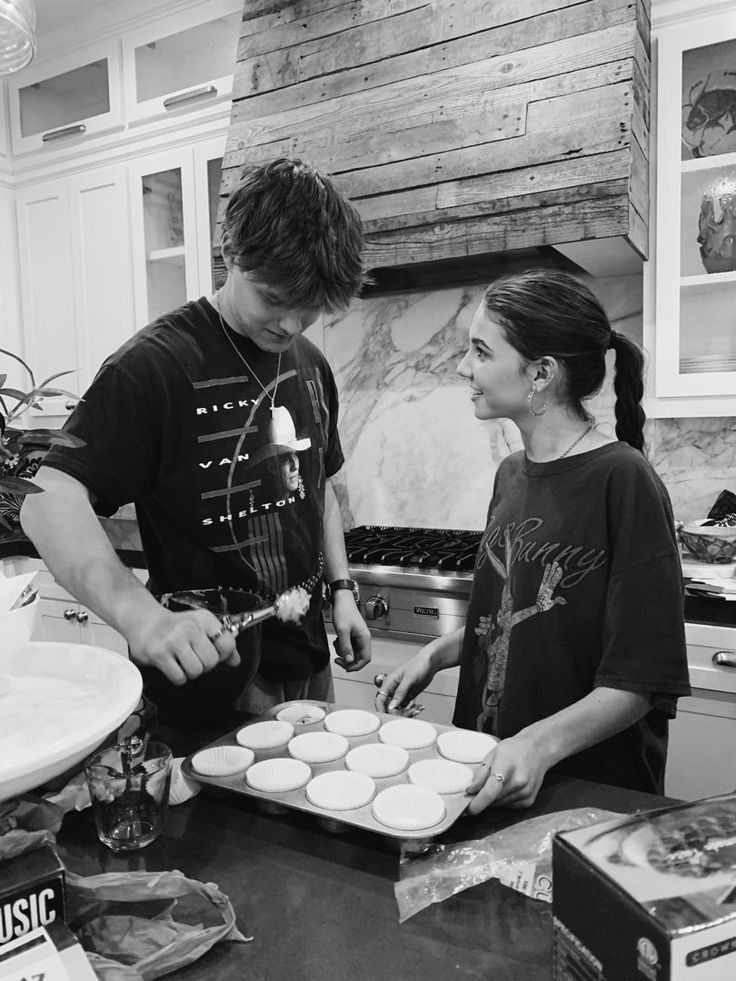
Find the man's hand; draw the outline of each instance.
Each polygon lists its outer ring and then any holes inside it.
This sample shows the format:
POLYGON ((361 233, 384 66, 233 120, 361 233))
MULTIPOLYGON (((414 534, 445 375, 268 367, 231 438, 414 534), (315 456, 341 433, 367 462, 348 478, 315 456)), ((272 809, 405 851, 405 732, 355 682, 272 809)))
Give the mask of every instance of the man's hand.
POLYGON ((141 617, 133 630, 127 636, 132 660, 140 665, 156 667, 175 685, 182 685, 223 663, 234 667, 241 663, 233 635, 227 630, 220 632, 222 625, 214 614, 206 610, 171 612, 161 607, 141 617))
POLYGON ((357 607, 352 593, 348 590, 339 590, 333 595, 332 618, 336 639, 333 645, 337 655, 334 662, 348 672, 358 671, 371 662, 371 634, 357 607))

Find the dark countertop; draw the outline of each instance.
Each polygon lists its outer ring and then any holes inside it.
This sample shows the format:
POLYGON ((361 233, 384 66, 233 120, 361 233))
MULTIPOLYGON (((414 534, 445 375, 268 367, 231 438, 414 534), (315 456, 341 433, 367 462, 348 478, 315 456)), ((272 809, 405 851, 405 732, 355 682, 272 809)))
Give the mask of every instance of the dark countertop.
MULTIPOLYGON (((40 558, 39 554, 33 544, 21 531, 6 533, 0 536, 0 559, 22 556, 33 558, 40 558)), ((122 563, 130 568, 146 569, 142 549, 121 547, 116 545, 115 550, 122 563)))
MULTIPOLYGON (((67 868, 82 875, 128 870, 180 870, 188 877, 217 884, 231 899, 240 931, 255 938, 252 943, 219 943, 196 963, 167 976, 178 981, 243 981, 374 981, 389 976, 401 981, 444 981, 448 978, 478 981, 533 981, 551 978, 552 908, 491 880, 424 909, 400 925, 393 886, 399 878, 399 850, 392 841, 369 832, 334 833, 324 829, 311 815, 294 810, 279 816, 265 815, 254 800, 206 786, 198 797, 172 808, 164 837, 134 856, 116 856, 97 842, 90 811, 68 813, 58 836, 59 849, 67 868)), ((476 839, 513 822, 546 813, 586 806, 622 812, 651 809, 667 803, 666 799, 582 781, 562 779, 546 783, 531 811, 491 809, 476 818, 463 817, 440 839, 445 842, 476 839)))

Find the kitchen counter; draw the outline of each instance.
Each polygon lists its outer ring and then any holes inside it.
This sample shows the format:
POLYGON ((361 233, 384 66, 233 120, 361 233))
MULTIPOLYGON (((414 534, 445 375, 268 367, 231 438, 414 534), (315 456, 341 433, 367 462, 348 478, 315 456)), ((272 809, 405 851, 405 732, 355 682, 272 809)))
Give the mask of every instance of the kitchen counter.
MULTIPOLYGON (((103 526, 118 556, 123 563, 130 568, 146 568, 137 528, 137 523, 133 521, 111 518, 102 520, 103 526)), ((32 542, 27 538, 21 530, 0 534, 0 559, 11 558, 18 556, 34 558, 40 558, 39 554, 32 542)))
MULTIPOLYGON (((295 811, 275 817, 263 814, 256 801, 207 787, 197 798, 172 808, 165 836, 138 854, 118 857, 97 843, 90 811, 68 813, 58 836, 59 849, 67 868, 84 876, 104 871, 178 869, 191 878, 216 883, 232 900, 240 931, 255 938, 252 943, 220 943, 192 965, 167 976, 178 981, 243 981, 371 981, 390 976, 402 981, 445 981, 450 977, 466 981, 501 977, 506 981, 533 981, 551 978, 552 907, 522 895, 491 880, 431 906, 400 924, 393 888, 399 877, 399 852, 389 839, 367 832, 334 833, 323 829, 310 815, 295 811)), ((476 818, 462 818, 440 839, 445 842, 479 838, 512 822, 545 813, 588 806, 623 812, 654 808, 668 800, 583 781, 560 779, 546 782, 532 811, 490 809, 476 818)))

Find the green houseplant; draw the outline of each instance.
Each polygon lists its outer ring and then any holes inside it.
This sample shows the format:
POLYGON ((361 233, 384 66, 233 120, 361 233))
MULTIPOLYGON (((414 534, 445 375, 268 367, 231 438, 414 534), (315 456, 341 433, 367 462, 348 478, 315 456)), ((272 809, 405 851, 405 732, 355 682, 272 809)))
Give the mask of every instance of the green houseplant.
POLYGON ((81 446, 83 441, 63 431, 51 429, 19 429, 16 422, 29 407, 42 409, 41 401, 45 398, 63 395, 78 401, 78 396, 51 385, 55 380, 73 372, 65 371, 57 373, 37 384, 32 370, 21 357, 0 348, 0 355, 10 358, 22 366, 29 378, 30 386, 27 391, 6 386, 7 373, 0 373, 0 528, 14 533, 19 527, 19 510, 25 495, 43 491, 31 480, 40 466, 45 453, 52 445, 81 446))

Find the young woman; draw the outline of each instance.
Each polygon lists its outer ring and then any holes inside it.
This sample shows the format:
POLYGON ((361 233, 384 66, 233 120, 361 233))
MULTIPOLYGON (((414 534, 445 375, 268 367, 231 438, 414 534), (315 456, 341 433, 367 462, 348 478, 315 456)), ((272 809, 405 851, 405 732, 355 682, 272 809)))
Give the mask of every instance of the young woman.
POLYGON ((476 813, 492 803, 528 808, 534 801, 547 771, 662 794, 669 720, 675 715, 677 698, 689 692, 684 630, 682 579, 670 502, 665 488, 643 455, 642 352, 631 340, 613 330, 598 300, 582 282, 565 273, 540 269, 501 278, 490 284, 469 328, 469 348, 457 370, 469 383, 476 419, 509 418, 518 425, 525 449, 506 458, 498 468, 485 531, 479 549, 465 628, 433 641, 385 680, 377 703, 380 710, 399 708, 424 688, 439 669, 461 665, 453 724, 490 733, 500 740, 479 768, 468 791, 476 795, 468 810, 476 813), (598 432, 583 403, 604 382, 607 350, 615 351, 616 440, 598 432))

